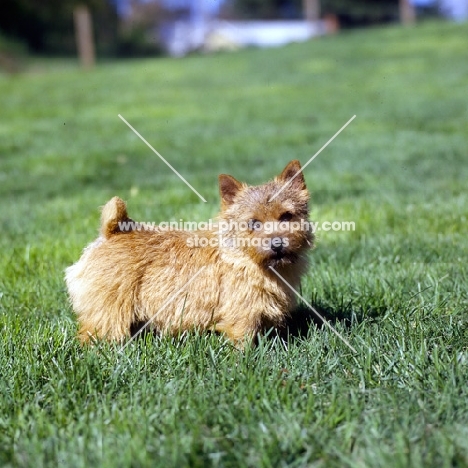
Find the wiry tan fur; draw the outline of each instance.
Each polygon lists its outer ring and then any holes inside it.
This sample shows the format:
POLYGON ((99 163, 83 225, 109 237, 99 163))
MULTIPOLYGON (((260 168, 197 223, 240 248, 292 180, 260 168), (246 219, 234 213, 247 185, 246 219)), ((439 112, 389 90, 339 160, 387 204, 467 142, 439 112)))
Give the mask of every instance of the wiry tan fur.
MULTIPOLYGON (((219 231, 200 231, 120 230, 118 221, 129 221, 125 203, 115 196, 102 209, 100 237, 85 249, 80 260, 66 270, 66 281, 71 302, 80 322, 79 338, 84 342, 94 337, 118 341, 130 336, 132 325, 149 321, 153 329, 174 334, 190 329, 213 330, 224 333, 236 343, 250 338, 266 328, 281 325, 295 304, 295 294, 269 269, 270 265, 295 288, 299 288, 300 278, 307 268, 307 252, 312 245, 313 236, 310 231, 298 230, 291 232, 285 230, 268 234, 261 230, 227 231, 222 233, 227 240, 228 247, 190 247, 196 239, 218 237, 219 231), (259 247, 238 247, 229 243, 236 237, 251 239, 255 237, 288 239, 289 247, 279 254, 259 247), (183 289, 187 283, 203 267, 202 271, 189 286, 183 289)), ((260 186, 248 186, 227 175, 219 176, 222 209, 218 220, 250 221, 294 221, 307 220, 309 195, 301 172, 280 195, 270 202, 270 198, 301 169, 298 161, 291 161, 280 175, 272 181, 260 186)))

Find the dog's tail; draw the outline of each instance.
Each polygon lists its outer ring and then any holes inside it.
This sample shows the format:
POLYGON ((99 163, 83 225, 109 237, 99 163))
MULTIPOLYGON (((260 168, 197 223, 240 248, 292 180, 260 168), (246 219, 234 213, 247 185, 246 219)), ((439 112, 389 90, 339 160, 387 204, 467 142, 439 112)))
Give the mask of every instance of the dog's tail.
POLYGON ((107 239, 111 237, 114 234, 121 232, 128 232, 132 230, 132 226, 133 221, 128 217, 126 205, 124 201, 118 197, 114 197, 106 203, 102 209, 101 216, 101 235, 107 239))

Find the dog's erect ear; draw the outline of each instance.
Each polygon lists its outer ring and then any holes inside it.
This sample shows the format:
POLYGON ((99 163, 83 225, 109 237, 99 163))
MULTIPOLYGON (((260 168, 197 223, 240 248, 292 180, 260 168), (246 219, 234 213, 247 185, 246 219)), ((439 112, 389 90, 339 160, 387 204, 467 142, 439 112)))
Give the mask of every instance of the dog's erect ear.
POLYGON ((121 232, 120 225, 121 222, 131 222, 131 218, 128 218, 126 203, 118 197, 114 197, 107 202, 102 209, 101 216, 101 235, 107 239, 116 233, 121 232))
POLYGON ((222 173, 219 177, 219 187, 222 203, 223 206, 227 206, 232 204, 237 193, 242 189, 243 185, 240 181, 237 180, 233 177, 222 173))
POLYGON ((291 160, 282 172, 277 179, 281 181, 286 183, 290 181, 290 187, 300 190, 306 189, 305 179, 301 170, 301 166, 299 160, 291 160))

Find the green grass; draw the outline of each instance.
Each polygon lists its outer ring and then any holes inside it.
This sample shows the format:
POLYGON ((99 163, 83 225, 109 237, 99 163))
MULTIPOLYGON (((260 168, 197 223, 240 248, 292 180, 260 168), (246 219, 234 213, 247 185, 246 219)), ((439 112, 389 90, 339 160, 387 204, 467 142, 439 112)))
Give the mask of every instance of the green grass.
POLYGON ((0 210, 2 217, 0 244, 0 466, 122 467, 189 466, 443 467, 468 465, 468 328, 467 220, 468 216, 468 26, 433 23, 410 29, 395 28, 349 33, 274 50, 256 50, 175 60, 143 60, 103 64, 86 73, 69 63, 44 63, 17 77, 0 76, 0 210), (119 348, 105 343, 93 348, 81 348, 75 339, 76 323, 65 294, 63 269, 78 259, 82 248, 96 236, 100 205, 116 193, 128 201, 132 217, 147 221, 206 220, 218 211, 217 174, 226 172, 255 185, 273 177, 294 157, 305 163, 354 113, 358 118, 304 171, 312 197, 312 218, 317 221, 355 221, 355 232, 320 232, 311 268, 301 286, 304 294, 358 350, 355 355, 329 329, 310 327, 306 336, 290 338, 287 350, 279 341, 262 340, 258 347, 238 353, 222 337, 191 334, 180 340, 150 337, 134 342, 120 355, 119 348), (209 200, 204 205, 117 117, 119 112, 209 200))

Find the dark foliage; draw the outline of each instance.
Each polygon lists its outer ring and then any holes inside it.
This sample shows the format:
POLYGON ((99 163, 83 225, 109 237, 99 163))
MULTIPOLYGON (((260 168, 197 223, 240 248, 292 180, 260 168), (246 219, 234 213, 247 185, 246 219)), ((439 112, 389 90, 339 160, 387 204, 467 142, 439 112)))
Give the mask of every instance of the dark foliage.
POLYGON ((94 35, 98 52, 103 53, 109 53, 113 51, 117 35, 118 18, 114 7, 107 0, 83 0, 79 2, 75 0, 24 0, 2 0, 2 13, 0 17, 0 31, 7 36, 23 41, 32 53, 51 54, 70 54, 75 52, 73 20, 73 11, 78 3, 89 7, 93 18, 94 28, 94 35))
MULTIPOLYGON (((398 19, 398 0, 319 0, 320 8, 322 16, 331 14, 336 15, 345 26, 354 26, 381 23, 396 20, 398 19)), ((246 19, 282 19, 303 18, 303 0, 231 0, 227 5, 231 15, 246 19)))

